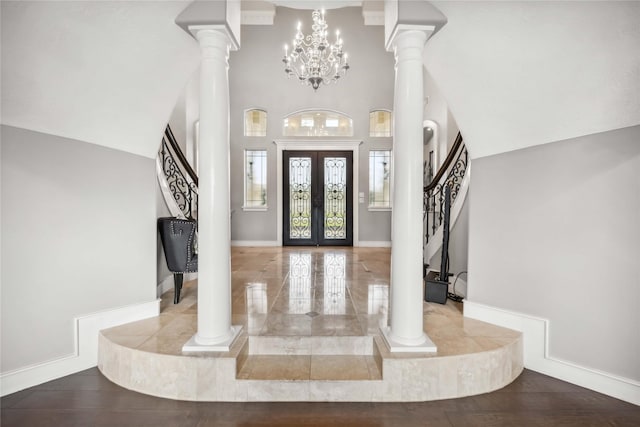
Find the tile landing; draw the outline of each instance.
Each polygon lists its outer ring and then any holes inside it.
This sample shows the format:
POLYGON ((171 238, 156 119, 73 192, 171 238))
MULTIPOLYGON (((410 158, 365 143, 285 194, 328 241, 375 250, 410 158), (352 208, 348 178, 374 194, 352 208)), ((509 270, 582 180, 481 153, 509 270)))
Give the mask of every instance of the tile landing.
POLYGON ((460 397, 492 391, 503 387, 515 379, 523 369, 522 338, 520 333, 463 317, 461 305, 448 301, 446 305, 424 303, 424 329, 438 347, 437 354, 407 354, 389 353, 377 327, 385 323, 388 304, 388 249, 348 248, 344 249, 234 248, 232 255, 233 324, 243 324, 243 332, 227 353, 182 353, 182 345, 196 332, 196 282, 185 283, 182 302, 172 305, 172 291, 163 296, 160 316, 101 331, 99 338, 98 367, 108 379, 126 388, 155 396, 181 400, 212 401, 423 401, 460 397))

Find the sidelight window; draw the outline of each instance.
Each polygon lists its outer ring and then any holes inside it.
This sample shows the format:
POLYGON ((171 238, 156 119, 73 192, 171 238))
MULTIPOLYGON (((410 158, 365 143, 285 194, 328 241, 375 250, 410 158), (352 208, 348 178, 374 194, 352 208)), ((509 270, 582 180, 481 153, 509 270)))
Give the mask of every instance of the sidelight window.
POLYGON ((377 208, 386 210, 391 208, 391 150, 371 150, 369 153, 369 209, 375 209, 377 208))
POLYGON ((263 210, 267 208, 267 150, 245 150, 245 199, 243 209, 248 210, 263 210))

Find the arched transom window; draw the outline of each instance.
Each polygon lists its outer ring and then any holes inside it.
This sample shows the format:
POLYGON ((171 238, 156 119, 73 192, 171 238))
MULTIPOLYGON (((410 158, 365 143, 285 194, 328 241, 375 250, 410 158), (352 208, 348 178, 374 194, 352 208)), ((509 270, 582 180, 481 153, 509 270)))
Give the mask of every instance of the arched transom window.
POLYGON ((245 111, 245 121, 244 132, 245 136, 266 136, 267 126, 267 111, 260 109, 249 109, 245 111))
POLYGON ((353 136, 353 122, 351 118, 339 112, 328 110, 303 110, 291 114, 284 118, 283 131, 284 136, 320 137, 345 136, 353 136))

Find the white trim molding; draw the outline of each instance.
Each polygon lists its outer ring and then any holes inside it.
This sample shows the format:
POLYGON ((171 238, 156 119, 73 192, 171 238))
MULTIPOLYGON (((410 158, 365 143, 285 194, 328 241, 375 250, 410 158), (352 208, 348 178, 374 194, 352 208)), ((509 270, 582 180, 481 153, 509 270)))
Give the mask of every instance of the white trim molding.
POLYGON ((235 240, 231 240, 231 246, 244 247, 272 247, 281 246, 281 242, 275 241, 267 241, 269 240, 261 241, 255 241, 235 240))
POLYGON ((359 246, 362 247, 370 247, 389 248, 393 245, 391 245, 391 241, 359 241, 359 246))
POLYGON ((359 246, 359 229, 358 225, 359 211, 359 201, 358 197, 359 187, 359 147, 363 141, 358 139, 342 140, 308 140, 294 139, 292 140, 273 140, 277 147, 277 240, 277 246, 282 246, 283 236, 283 208, 282 204, 283 198, 283 151, 288 150, 311 151, 353 151, 353 163, 352 167, 353 179, 353 235, 353 247, 359 246))
POLYGON ((159 315, 160 309, 160 299, 141 303, 102 311, 82 316, 75 317, 73 321, 74 347, 74 352, 67 356, 0 374, 1 394, 3 396, 55 379, 97 366, 98 344, 98 334, 100 330, 159 315))
POLYGON ((241 10, 241 25, 273 25, 275 14, 275 8, 268 10, 241 10))
POLYGON ((523 336, 524 358, 524 364, 525 368, 620 399, 636 405, 640 405, 640 382, 582 366, 571 362, 555 358, 549 355, 549 324, 548 320, 464 300, 464 316, 522 332, 523 336))

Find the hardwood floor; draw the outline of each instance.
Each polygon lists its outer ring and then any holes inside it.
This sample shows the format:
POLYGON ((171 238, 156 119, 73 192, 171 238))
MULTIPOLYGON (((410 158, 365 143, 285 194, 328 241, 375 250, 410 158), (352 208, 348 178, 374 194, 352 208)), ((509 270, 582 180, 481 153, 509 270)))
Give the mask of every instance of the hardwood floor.
POLYGON ((133 426, 173 427, 212 426, 230 427, 269 426, 370 426, 374 427, 401 426, 640 426, 640 407, 567 383, 527 370, 515 381, 503 389, 492 393, 465 398, 419 403, 214 403, 175 401, 144 395, 121 388, 103 377, 95 367, 88 370, 9 395, 0 400, 2 427, 133 426))

